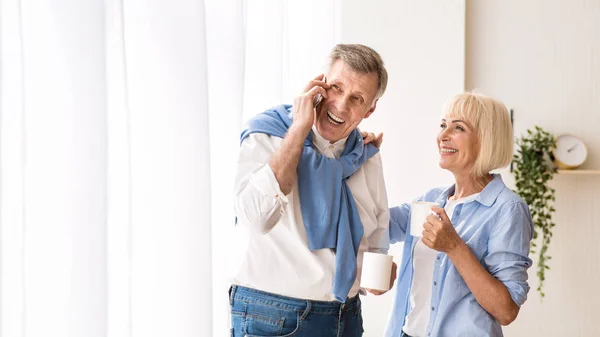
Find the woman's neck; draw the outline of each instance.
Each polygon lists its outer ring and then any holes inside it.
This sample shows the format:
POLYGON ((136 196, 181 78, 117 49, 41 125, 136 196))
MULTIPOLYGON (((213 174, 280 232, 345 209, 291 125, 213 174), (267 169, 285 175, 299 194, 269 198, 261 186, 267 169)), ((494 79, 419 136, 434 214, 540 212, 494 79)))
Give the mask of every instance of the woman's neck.
POLYGON ((455 175, 455 187, 454 194, 448 198, 451 200, 456 200, 464 198, 469 196, 473 194, 481 192, 490 181, 493 180, 493 176, 489 174, 482 177, 477 177, 467 174, 462 176, 460 175, 455 175))

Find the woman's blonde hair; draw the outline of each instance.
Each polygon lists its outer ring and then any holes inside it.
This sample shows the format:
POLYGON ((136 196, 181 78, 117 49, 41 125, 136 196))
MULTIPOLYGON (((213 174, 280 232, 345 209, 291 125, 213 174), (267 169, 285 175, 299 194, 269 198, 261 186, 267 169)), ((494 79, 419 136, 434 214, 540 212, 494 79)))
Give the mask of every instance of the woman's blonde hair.
POLYGON ((477 93, 468 92, 456 96, 447 102, 444 108, 444 116, 454 116, 466 122, 477 131, 479 142, 479 152, 472 173, 478 177, 483 177, 491 171, 500 168, 505 167, 511 162, 513 155, 513 135, 512 124, 506 107, 502 102, 493 98, 477 93))

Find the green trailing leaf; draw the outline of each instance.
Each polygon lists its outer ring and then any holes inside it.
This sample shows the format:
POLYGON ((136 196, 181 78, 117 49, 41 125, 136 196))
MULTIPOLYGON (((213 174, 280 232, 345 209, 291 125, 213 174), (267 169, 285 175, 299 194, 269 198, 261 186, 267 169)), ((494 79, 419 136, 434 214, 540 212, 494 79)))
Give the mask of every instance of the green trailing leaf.
POLYGON ((555 210, 553 203, 555 199, 555 190, 547 185, 557 170, 550 160, 556 144, 555 138, 539 126, 535 126, 534 130, 527 130, 527 135, 517 139, 517 150, 514 156, 514 167, 513 174, 515 178, 516 192, 529 206, 534 226, 533 241, 531 247, 531 254, 538 254, 537 273, 540 282, 537 289, 543 298, 544 296, 543 287, 545 279, 545 271, 551 268, 546 264, 551 258, 547 253, 552 235, 552 229, 555 225, 552 221, 552 214, 555 210))

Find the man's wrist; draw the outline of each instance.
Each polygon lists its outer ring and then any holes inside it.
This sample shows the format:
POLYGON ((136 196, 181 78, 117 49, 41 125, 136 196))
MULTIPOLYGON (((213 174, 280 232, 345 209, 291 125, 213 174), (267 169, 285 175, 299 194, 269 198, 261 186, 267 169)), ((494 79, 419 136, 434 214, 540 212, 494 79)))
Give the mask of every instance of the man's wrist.
POLYGON ((298 141, 303 143, 306 138, 312 127, 312 125, 305 126, 298 123, 292 123, 292 124, 288 130, 288 135, 292 137, 294 139, 298 141))

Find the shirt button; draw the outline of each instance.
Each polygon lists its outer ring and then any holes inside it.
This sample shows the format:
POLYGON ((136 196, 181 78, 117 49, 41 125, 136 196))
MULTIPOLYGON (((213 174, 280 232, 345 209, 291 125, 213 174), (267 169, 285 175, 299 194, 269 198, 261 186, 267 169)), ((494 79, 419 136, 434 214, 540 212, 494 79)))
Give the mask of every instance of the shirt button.
POLYGON ((440 261, 439 260, 442 258, 438 255, 436 259, 436 260, 440 261))
POLYGON ((431 307, 431 310, 434 311, 436 309, 433 307, 431 307))
POLYGON ((437 284, 437 282, 435 281, 433 283, 435 287, 437 284))

